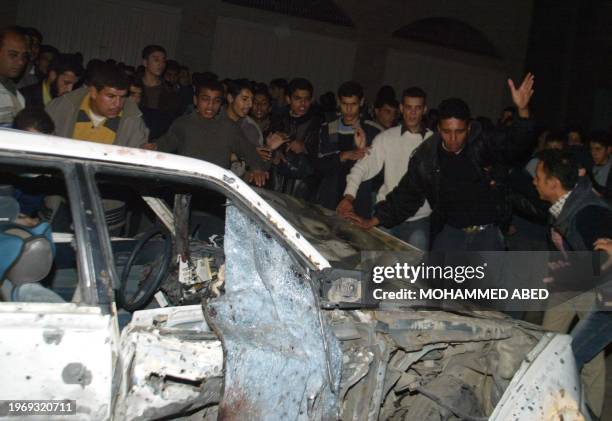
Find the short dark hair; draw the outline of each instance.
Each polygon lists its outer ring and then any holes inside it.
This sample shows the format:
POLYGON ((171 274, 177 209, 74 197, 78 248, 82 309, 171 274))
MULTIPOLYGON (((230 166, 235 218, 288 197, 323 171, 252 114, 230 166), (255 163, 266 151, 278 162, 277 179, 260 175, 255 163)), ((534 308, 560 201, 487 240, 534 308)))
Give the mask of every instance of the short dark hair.
POLYGON ((194 72, 192 75, 192 81, 194 85, 197 85, 203 83, 203 81, 208 80, 218 80, 218 76, 214 73, 206 71, 207 72, 194 72))
POLYGON ((105 64, 102 60, 96 59, 91 59, 87 64, 85 69, 84 76, 84 83, 88 86, 92 84, 92 79, 97 70, 102 66, 106 65, 105 64))
POLYGON ((161 52, 165 54, 163 55, 167 55, 166 51, 162 46, 158 45, 147 45, 142 51, 142 58, 144 59, 148 59, 148 57, 152 54, 156 52, 161 52))
POLYGON ((410 87, 406 89, 405 89, 402 94, 402 103, 406 97, 419 98, 423 98, 424 102, 426 102, 427 96, 424 90, 418 87, 410 87))
POLYGON ((276 78, 270 81, 270 87, 275 87, 283 89, 286 93, 288 87, 288 83, 286 79, 282 78, 276 78))
POLYGON ((83 73, 83 68, 80 62, 74 55, 70 54, 57 54, 53 59, 49 67, 49 71, 54 71, 58 76, 64 73, 69 71, 74 73, 78 79, 83 73))
POLYGON ((43 40, 43 36, 40 31, 39 31, 35 28, 31 27, 27 27, 23 29, 23 31, 24 35, 28 36, 31 38, 36 38, 38 39, 41 44, 43 40))
POLYGON ((129 77, 128 75, 129 85, 132 86, 137 87, 143 90, 144 90, 144 84, 141 78, 135 76, 129 77))
MULTIPOLYGON (((48 45, 44 44, 46 45, 41 45, 40 48, 39 55, 49 53, 55 56, 59 54, 59 50, 55 47, 48 45)), ((75 53, 74 57, 78 59, 76 60, 82 63, 82 55, 80 61, 76 55, 75 53)))
POLYGON ((232 95, 234 98, 239 95, 242 90, 248 90, 253 92, 253 88, 251 83, 246 79, 236 79, 227 82, 227 94, 232 95))
POLYGON ((568 140, 567 135, 566 133, 559 130, 551 130, 546 136, 545 141, 544 139, 544 144, 557 143, 561 143, 564 145, 566 144, 568 140))
POLYGON ((20 37, 25 41, 25 36, 22 28, 15 26, 8 26, 10 27, 5 27, 0 29, 0 48, 2 48, 5 37, 9 35, 16 35, 20 37))
POLYGON ((395 99, 396 101, 396 94, 395 90, 392 86, 388 85, 383 85, 378 91, 376 95, 376 100, 383 99, 395 99))
POLYGON ((293 78, 289 83, 287 88, 287 92, 286 92, 288 96, 292 96, 297 90, 307 90, 312 97, 314 91, 313 86, 310 81, 304 78, 293 78))
POLYGON ((594 131, 588 136, 589 143, 593 143, 598 144, 606 148, 612 146, 612 141, 611 136, 608 132, 604 131, 594 131))
POLYGON ((222 95, 225 91, 221 82, 215 79, 205 79, 199 80, 195 87, 195 96, 199 96, 202 90, 207 89, 213 91, 219 91, 222 95))
POLYGON ((467 104, 462 100, 458 98, 449 98, 444 100, 440 103, 438 107, 439 115, 439 120, 443 120, 447 119, 454 118, 468 122, 471 117, 469 108, 467 104))
POLYGON ((41 133, 48 134, 53 134, 55 127, 54 123, 50 116, 43 109, 37 108, 27 108, 20 111, 16 116, 13 122, 13 128, 25 131, 29 129, 33 129, 41 133))
POLYGON ((358 83, 354 81, 348 81, 341 84, 339 88, 337 93, 338 97, 348 97, 355 96, 360 100, 364 97, 363 87, 358 83))
POLYGON ((180 71, 180 67, 179 63, 175 60, 167 60, 166 62, 166 66, 165 71, 170 70, 175 70, 178 72, 180 71))
POLYGON ((558 179, 565 190, 571 190, 577 185, 579 166, 573 154, 569 152, 553 149, 548 149, 540 152, 538 156, 543 166, 544 171, 548 177, 554 177, 558 179))
POLYGON ((128 90, 130 83, 127 76, 117 65, 105 63, 103 63, 95 68, 91 77, 90 84, 92 86, 99 91, 106 87, 109 87, 122 90, 128 90))
POLYGON ((263 83, 257 83, 253 85, 253 92, 254 96, 258 95, 262 95, 265 96, 269 103, 270 101, 271 103, 271 98, 267 85, 263 83))
POLYGON ((399 104, 397 100, 393 97, 383 96, 377 98, 374 104, 374 108, 376 109, 380 109, 384 107, 386 105, 388 105, 393 108, 398 108, 399 104))

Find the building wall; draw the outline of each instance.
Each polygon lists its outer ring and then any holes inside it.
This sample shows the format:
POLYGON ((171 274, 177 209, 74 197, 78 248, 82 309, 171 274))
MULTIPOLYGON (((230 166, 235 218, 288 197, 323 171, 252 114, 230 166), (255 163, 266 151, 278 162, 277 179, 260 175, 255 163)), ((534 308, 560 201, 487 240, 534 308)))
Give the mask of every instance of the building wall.
POLYGON ((14 25, 17 20, 17 14, 19 2, 18 0, 4 0, 0 2, 0 27, 14 25))
MULTIPOLYGON (((234 42, 229 25, 235 27, 241 21, 249 22, 244 27, 260 28, 261 35, 242 46, 260 51, 259 38, 275 54, 287 54, 287 34, 295 35, 297 40, 313 39, 328 40, 328 49, 304 51, 304 56, 313 58, 305 63, 306 67, 317 65, 323 72, 340 65, 338 75, 351 77, 362 82, 370 99, 390 75, 404 74, 396 83, 410 84, 410 69, 388 69, 387 66, 407 66, 413 60, 424 56, 423 63, 444 60, 450 62, 438 69, 436 80, 455 77, 447 74, 453 67, 462 66, 483 69, 483 75, 492 72, 518 79, 522 75, 531 18, 532 0, 517 0, 513 2, 492 2, 488 0, 431 0, 427 1, 385 0, 370 2, 354 0, 336 0, 337 5, 349 15, 355 24, 354 29, 233 5, 217 0, 138 0, 139 5, 150 3, 152 10, 171 10, 161 24, 157 21, 143 24, 132 20, 131 25, 96 34, 98 54, 105 56, 115 50, 118 59, 128 59, 147 42, 159 42, 165 45, 174 57, 196 71, 227 69, 229 54, 224 59, 224 64, 220 65, 222 42, 234 42), (490 60, 474 55, 429 45, 392 38, 391 33, 406 24, 428 17, 449 17, 463 21, 482 31, 499 51, 502 59, 490 60), (100 40, 120 33, 126 53, 116 50, 117 42, 101 45, 100 40), (347 45, 349 52, 332 57, 335 46, 347 45), (405 62, 393 61, 404 53, 413 58, 405 62)), ((62 0, 51 2, 40 0, 19 0, 19 23, 35 22, 37 26, 45 26, 48 42, 59 39, 57 33, 72 32, 70 46, 83 45, 87 32, 74 24, 88 15, 98 13, 94 4, 116 4, 118 9, 129 4, 128 0, 62 0), (47 28, 42 16, 33 20, 31 15, 37 11, 27 5, 38 4, 39 9, 71 1, 75 5, 69 19, 64 19, 62 27, 47 28)), ((257 69, 263 64, 257 58, 260 54, 248 53, 247 48, 237 49, 233 43, 226 47, 235 55, 250 56, 241 58, 241 69, 257 69)), ((286 74, 299 67, 299 60, 293 60, 292 64, 277 68, 258 73, 256 77, 266 80, 283 73, 287 78, 298 74, 286 74)), ((327 81, 321 79, 319 91, 328 89, 334 80, 335 76, 327 81)), ((502 85, 498 94, 500 105, 509 100, 502 85)), ((7 0, 0 7, 10 7, 17 0, 7 0)), ((290 52, 295 56, 300 54, 298 45, 290 52)), ((499 110, 491 110, 490 115, 496 115, 499 110)), ((117 19, 123 19, 123 14, 117 14, 117 19)))
POLYGON ((175 55, 181 19, 181 9, 137 0, 54 0, 53 2, 37 0, 20 0, 17 21, 19 25, 37 27, 43 34, 45 43, 50 44, 65 52, 82 52, 85 61, 94 58, 106 59, 110 58, 130 64, 137 65, 141 63, 141 51, 146 44, 160 44, 166 48, 170 57, 175 55))

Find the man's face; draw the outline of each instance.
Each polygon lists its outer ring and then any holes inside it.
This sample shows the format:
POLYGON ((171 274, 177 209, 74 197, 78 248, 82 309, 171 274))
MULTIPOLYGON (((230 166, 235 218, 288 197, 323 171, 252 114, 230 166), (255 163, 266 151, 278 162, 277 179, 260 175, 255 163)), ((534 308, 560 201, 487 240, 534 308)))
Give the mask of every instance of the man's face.
POLYGON ((600 143, 590 142, 590 150, 593 161, 595 165, 605 165, 609 158, 611 152, 612 154, 612 147, 606 147, 600 143))
POLYGON ((178 70, 174 69, 169 69, 165 71, 164 76, 165 81, 169 83, 169 84, 173 86, 177 84, 179 76, 179 74, 178 70))
POLYGON ((308 112, 311 105, 311 101, 312 97, 311 93, 307 90, 297 89, 292 95, 287 97, 287 99, 292 115, 296 117, 302 117, 308 112))
POLYGON ((381 108, 377 108, 373 111, 375 111, 375 117, 378 123, 382 125, 386 129, 392 127, 397 117, 398 109, 387 104, 384 104, 381 108))
POLYGON ((536 173, 534 178, 533 183, 537 190, 540 198, 541 199, 550 203, 553 203, 556 199, 556 195, 555 193, 557 188, 560 183, 558 179, 549 176, 545 173, 543 162, 539 161, 536 168, 536 173))
POLYGON ((186 86, 191 85, 191 78, 188 70, 186 69, 181 69, 178 76, 178 80, 179 82, 182 86, 186 86))
POLYGON ((572 131, 568 133, 568 144, 573 145, 581 145, 582 143, 582 139, 580 133, 576 131, 572 131))
POLYGON ((462 150, 468 137, 469 127, 467 121, 454 118, 450 118, 448 119, 440 120, 438 124, 439 132, 443 142, 444 146, 449 152, 456 153, 462 150))
POLYGON ((32 37, 31 39, 30 48, 30 60, 34 61, 38 58, 40 51, 41 40, 40 39, 36 37, 32 37))
POLYGON ((198 112, 203 118, 208 119, 213 119, 218 112, 223 102, 222 97, 223 93, 219 91, 207 89, 201 89, 197 97, 194 98, 194 103, 196 107, 198 112))
POLYGON ((347 124, 351 124, 359 119, 359 113, 362 102, 357 96, 352 96, 348 97, 339 97, 340 110, 344 121, 347 124))
POLYGON ((52 97, 59 97, 63 95, 72 91, 75 84, 78 80, 77 76, 71 71, 64 72, 58 76, 54 70, 49 73, 49 79, 51 83, 51 91, 52 97))
POLYGON ((16 34, 9 33, 5 36, 0 49, 0 77, 9 78, 15 78, 19 76, 28 62, 28 49, 25 38, 16 34))
POLYGON ((412 97, 405 97, 401 105, 400 106, 400 110, 402 114, 402 117, 406 126, 411 129, 415 129, 419 127, 421 123, 423 116, 427 109, 424 98, 412 97))
POLYGON ((99 91, 93 86, 89 88, 90 98, 91 99, 90 104, 93 112, 107 118, 113 118, 118 116, 123 109, 128 91, 110 87, 105 87, 99 91))
POLYGON ((274 99, 280 99, 278 98, 282 95, 282 91, 279 87, 275 86, 270 86, 269 90, 270 96, 274 99))
POLYGON ((563 150, 564 146, 564 143, 561 141, 552 140, 545 143, 544 149, 550 149, 563 150))
POLYGON ((49 52, 48 52, 41 54, 38 59, 37 64, 38 69, 41 74, 46 75, 48 71, 49 67, 50 64, 53 59, 53 53, 49 52))
POLYGON ((162 51, 157 51, 147 56, 149 57, 143 60, 143 64, 147 72, 151 73, 155 76, 160 77, 164 72, 166 64, 166 56, 162 51))
POLYGON ((238 95, 234 97, 230 94, 228 94, 228 102, 230 106, 235 114, 242 118, 246 117, 249 113, 253 105, 253 94, 251 90, 247 89, 242 89, 238 95))
POLYGON ((129 92, 129 99, 135 103, 140 105, 142 98, 142 89, 140 86, 130 85, 129 92))
POLYGON ((258 120, 263 120, 268 117, 271 110, 270 103, 266 95, 258 94, 254 96, 253 102, 252 115, 258 120))

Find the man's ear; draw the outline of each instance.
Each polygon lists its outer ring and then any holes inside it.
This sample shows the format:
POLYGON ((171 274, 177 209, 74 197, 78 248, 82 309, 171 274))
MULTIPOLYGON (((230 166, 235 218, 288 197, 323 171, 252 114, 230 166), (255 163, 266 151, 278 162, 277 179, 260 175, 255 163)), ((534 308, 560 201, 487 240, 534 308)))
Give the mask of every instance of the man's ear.
POLYGON ((404 111, 403 110, 404 106, 403 108, 403 104, 400 104, 399 106, 400 114, 403 114, 404 111))
POLYGON ((54 70, 50 70, 49 73, 48 78, 50 83, 53 83, 57 78, 57 72, 54 70))
POLYGON ((193 97, 193 102, 195 107, 197 108, 197 97, 195 94, 193 97))
POLYGON ((288 105, 291 101, 290 98, 290 97, 289 95, 285 95, 285 100, 288 105))
POLYGON ((234 102, 234 98, 232 94, 228 93, 226 96, 226 100, 228 104, 232 104, 234 102))
POLYGON ((423 115, 425 115, 427 113, 428 109, 427 105, 424 105, 423 111, 423 115))
POLYGON ((361 98, 359 105, 360 108, 363 107, 363 106, 365 102, 365 98, 361 98))
POLYGON ((147 65, 147 59, 143 59, 142 62, 142 64, 146 69, 147 65))
POLYGON ((88 90, 90 98, 95 100, 96 99, 98 94, 98 90, 94 87, 96 86, 89 86, 88 90))

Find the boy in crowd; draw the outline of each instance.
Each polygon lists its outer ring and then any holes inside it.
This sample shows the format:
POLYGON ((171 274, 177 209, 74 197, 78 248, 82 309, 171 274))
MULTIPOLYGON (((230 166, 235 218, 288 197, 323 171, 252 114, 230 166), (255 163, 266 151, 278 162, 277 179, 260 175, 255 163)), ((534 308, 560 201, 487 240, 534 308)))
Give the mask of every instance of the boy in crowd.
MULTIPOLYGON (((353 81, 342 83, 338 90, 338 99, 341 116, 328 123, 324 123, 320 129, 318 152, 314 165, 321 182, 317 198, 319 204, 330 209, 335 209, 343 195, 346 185, 346 178, 354 164, 365 157, 367 153, 367 148, 371 145, 374 138, 380 131, 370 120, 360 121, 360 112, 364 102, 363 89, 359 84, 353 81)), ((353 205, 356 212, 360 215, 367 217, 371 214, 371 184, 369 180, 361 184, 353 205)))

